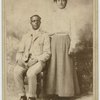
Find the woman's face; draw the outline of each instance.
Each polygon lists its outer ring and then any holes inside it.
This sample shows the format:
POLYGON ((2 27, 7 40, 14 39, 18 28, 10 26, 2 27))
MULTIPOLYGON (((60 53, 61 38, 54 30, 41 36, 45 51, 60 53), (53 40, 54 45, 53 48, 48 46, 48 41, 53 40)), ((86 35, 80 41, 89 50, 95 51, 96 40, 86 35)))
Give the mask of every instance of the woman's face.
POLYGON ((67 1, 68 0, 56 0, 56 1, 58 8, 63 9, 66 7, 67 1))

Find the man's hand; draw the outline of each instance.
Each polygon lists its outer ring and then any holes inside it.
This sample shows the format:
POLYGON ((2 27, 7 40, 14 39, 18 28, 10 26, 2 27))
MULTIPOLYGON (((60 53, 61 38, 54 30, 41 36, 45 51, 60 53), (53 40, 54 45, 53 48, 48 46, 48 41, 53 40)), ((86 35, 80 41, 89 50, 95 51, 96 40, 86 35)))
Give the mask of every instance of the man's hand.
POLYGON ((18 62, 17 62, 19 66, 24 67, 25 65, 23 61, 22 60, 18 60, 18 62))
POLYGON ((27 66, 27 62, 26 64, 23 60, 18 60, 18 62, 17 62, 19 66, 20 66, 26 69, 29 68, 27 66))
POLYGON ((33 58, 34 59, 30 59, 28 62, 27 66, 30 67, 38 62, 38 60, 33 58))

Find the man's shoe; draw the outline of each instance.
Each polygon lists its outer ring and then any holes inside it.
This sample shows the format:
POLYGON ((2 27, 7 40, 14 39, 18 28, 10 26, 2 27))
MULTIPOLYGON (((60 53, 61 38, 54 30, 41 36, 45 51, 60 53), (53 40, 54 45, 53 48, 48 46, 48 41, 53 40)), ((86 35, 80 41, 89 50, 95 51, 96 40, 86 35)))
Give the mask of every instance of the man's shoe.
POLYGON ((27 97, 26 96, 22 96, 21 95, 20 100, 27 100, 27 97))
POLYGON ((29 97, 28 100, 36 100, 36 98, 34 97, 29 97))

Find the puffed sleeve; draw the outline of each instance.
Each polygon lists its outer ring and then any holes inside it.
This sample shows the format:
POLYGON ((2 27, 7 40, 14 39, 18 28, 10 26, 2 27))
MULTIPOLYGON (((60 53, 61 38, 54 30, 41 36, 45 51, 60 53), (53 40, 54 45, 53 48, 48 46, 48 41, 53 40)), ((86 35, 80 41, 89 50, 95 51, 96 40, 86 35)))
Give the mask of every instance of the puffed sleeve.
POLYGON ((74 52, 76 45, 78 42, 79 41, 77 37, 77 35, 76 31, 77 33, 76 26, 77 25, 75 21, 71 19, 70 23, 71 21, 70 26, 70 37, 71 41, 70 44, 69 53, 72 52, 74 52))
POLYGON ((38 61, 46 62, 50 57, 51 53, 50 48, 50 37, 47 35, 45 35, 44 38, 44 43, 43 50, 43 54, 37 57, 38 61))
POLYGON ((20 59, 21 59, 25 49, 25 36, 23 36, 21 42, 19 44, 18 50, 16 54, 16 62, 20 59))

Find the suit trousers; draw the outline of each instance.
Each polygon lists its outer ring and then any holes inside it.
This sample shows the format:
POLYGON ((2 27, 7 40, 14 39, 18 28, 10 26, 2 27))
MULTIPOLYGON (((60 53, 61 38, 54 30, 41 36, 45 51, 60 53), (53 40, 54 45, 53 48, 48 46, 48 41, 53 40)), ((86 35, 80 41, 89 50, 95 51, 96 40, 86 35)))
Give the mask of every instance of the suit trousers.
POLYGON ((15 83, 19 91, 19 95, 21 96, 26 95, 25 89, 24 86, 24 79, 25 73, 27 75, 29 88, 28 89, 28 97, 36 97, 37 82, 37 74, 38 74, 42 71, 43 67, 44 66, 40 63, 42 62, 37 62, 36 64, 30 67, 29 68, 28 70, 18 65, 15 67, 14 72, 14 77, 15 83))

